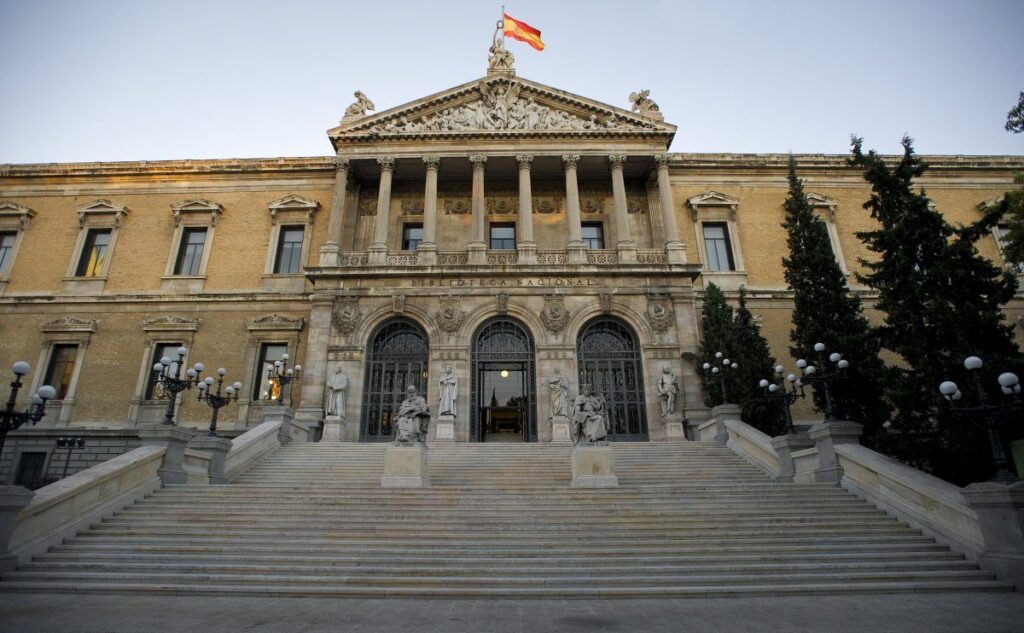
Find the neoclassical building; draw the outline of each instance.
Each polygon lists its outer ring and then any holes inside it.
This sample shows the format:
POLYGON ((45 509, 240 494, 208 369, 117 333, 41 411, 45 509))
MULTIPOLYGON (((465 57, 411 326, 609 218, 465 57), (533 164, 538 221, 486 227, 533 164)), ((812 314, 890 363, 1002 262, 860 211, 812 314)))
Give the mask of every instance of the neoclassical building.
MULTIPOLYGON (((449 366, 458 380, 454 442, 564 440, 552 417, 551 383, 561 377, 573 397, 585 383, 606 398, 614 441, 678 439, 708 415, 695 371, 681 357, 698 346, 702 287, 711 280, 733 294, 742 285, 778 358, 786 360, 791 303, 782 272, 787 155, 668 153, 676 131, 645 91, 630 95, 630 108, 615 107, 518 77, 510 65, 493 60, 487 76, 381 112, 361 92, 328 136, 334 152, 326 157, 16 165, 0 165, 0 366, 30 361, 29 390, 51 383, 59 392, 43 422, 10 435, 1 461, 3 482, 32 482, 57 472, 65 454, 53 447, 56 436, 73 433, 88 438, 89 448, 74 459, 71 472, 138 444, 134 429, 160 420, 167 401, 154 386, 152 364, 181 345, 189 349, 185 362, 226 368, 243 386, 238 402, 221 411, 221 431, 230 436, 258 424, 280 396, 303 424, 316 427, 324 422, 328 378, 340 371, 348 378, 342 438, 352 442, 389 440, 393 412, 407 385, 415 385, 436 407, 440 377, 449 366), (284 356, 304 367, 299 379, 282 391, 268 381, 265 366, 284 356), (674 411, 663 414, 657 385, 666 367, 681 385, 674 411)), ((854 234, 874 225, 862 205, 870 193, 859 172, 846 166, 845 156, 798 155, 798 170, 830 231, 835 255, 851 279, 866 251, 854 234)), ((933 156, 921 184, 948 218, 967 223, 1012 186, 1013 171, 1024 170, 1024 158, 1003 156, 933 156)), ((201 428, 211 411, 187 391, 180 396, 179 424, 201 428)), ((983 254, 1000 261, 998 235, 993 235, 983 254)), ((1018 300, 1007 309, 1015 319, 1024 306, 1018 300)))

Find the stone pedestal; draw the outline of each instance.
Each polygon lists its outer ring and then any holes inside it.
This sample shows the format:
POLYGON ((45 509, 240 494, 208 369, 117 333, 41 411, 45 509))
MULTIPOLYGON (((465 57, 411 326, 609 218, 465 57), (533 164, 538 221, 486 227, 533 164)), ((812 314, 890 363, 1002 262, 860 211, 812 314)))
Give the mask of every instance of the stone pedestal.
POLYGON ((456 417, 449 414, 450 415, 439 415, 437 419, 434 423, 435 428, 434 441, 435 444, 450 444, 455 442, 455 429, 456 417))
POLYGON ((11 553, 9 548, 10 540, 14 530, 16 518, 20 511, 30 503, 35 493, 21 486, 3 485, 0 489, 0 573, 14 570, 17 566, 18 561, 17 557, 11 553))
POLYGON ((370 244, 368 248, 368 264, 372 266, 384 266, 387 262, 387 245, 380 243, 370 244))
POLYGON ((677 241, 672 241, 667 243, 666 244, 666 248, 667 260, 669 264, 687 264, 686 248, 683 242, 677 241))
POLYGON ((618 486, 618 480, 614 472, 614 456, 610 446, 580 446, 573 450, 572 459, 572 468, 573 478, 570 487, 577 488, 605 488, 618 486))
POLYGON ((727 420, 741 420, 741 408, 739 404, 725 403, 712 408, 711 412, 712 417, 715 421, 715 426, 716 432, 714 440, 719 445, 726 446, 728 439, 728 430, 725 424, 727 420))
POLYGON ((326 242, 320 247, 319 256, 319 265, 322 267, 337 267, 340 250, 338 243, 326 242))
POLYGON ((320 441, 327 443, 341 443, 341 437, 342 417, 335 415, 326 415, 324 421, 324 429, 320 441))
POLYGON ((418 443, 402 446, 388 445, 385 455, 384 472, 381 482, 382 487, 389 488, 425 488, 430 487, 428 472, 427 448, 422 444, 418 443))
POLYGON ((143 445, 155 445, 164 447, 166 451, 163 458, 162 464, 158 470, 158 474, 163 484, 187 484, 187 474, 183 466, 185 449, 194 436, 193 432, 181 427, 170 425, 157 425, 141 428, 139 434, 143 445))
POLYGON ((586 246, 581 242, 569 242, 566 247, 567 255, 567 262, 570 264, 584 264, 588 263, 587 250, 586 246))
POLYGON ((618 262, 624 264, 633 264, 637 263, 637 249, 634 242, 630 241, 631 242, 619 242, 616 247, 618 262))
POLYGON ((837 483, 841 480, 843 472, 834 448, 840 444, 859 444, 859 439, 864 427, 857 423, 846 421, 834 421, 816 424, 809 430, 808 435, 817 448, 819 467, 815 472, 815 481, 821 483, 837 483))
POLYGON ((423 266, 433 266, 437 264, 437 246, 433 243, 421 243, 417 249, 417 264, 423 266))
POLYGON ((522 242, 517 244, 517 263, 531 265, 537 263, 537 254, 538 248, 535 242, 522 242))
POLYGON ((971 484, 963 489, 962 493, 968 504, 977 513, 984 542, 984 549, 977 557, 978 563, 985 568, 995 572, 1000 580, 1014 583, 1019 591, 1024 588, 1024 481, 1010 484, 996 483, 983 483, 971 484))
POLYGON ((571 432, 570 419, 565 416, 557 415, 551 417, 552 439, 552 444, 571 444, 573 440, 571 432))
POLYGON ((282 406, 276 404, 264 407, 264 422, 273 422, 280 421, 281 425, 278 432, 279 441, 282 446, 290 443, 293 439, 292 432, 294 413, 290 407, 282 406))
POLYGON ((772 445, 778 457, 779 467, 779 474, 777 480, 784 483, 793 483, 795 476, 795 465, 792 456, 793 452, 812 447, 814 443, 806 433, 792 433, 772 438, 772 445))
POLYGON ((683 418, 680 414, 671 414, 662 418, 666 440, 686 440, 683 418))
POLYGON ((225 465, 226 457, 232 446, 232 441, 226 438, 204 435, 200 435, 193 438, 188 444, 189 448, 211 453, 211 460, 208 473, 210 484, 224 484, 228 483, 225 473, 225 465))
POLYGON ((469 265, 486 265, 487 261, 487 251, 486 244, 482 242, 472 242, 467 245, 467 260, 469 265))

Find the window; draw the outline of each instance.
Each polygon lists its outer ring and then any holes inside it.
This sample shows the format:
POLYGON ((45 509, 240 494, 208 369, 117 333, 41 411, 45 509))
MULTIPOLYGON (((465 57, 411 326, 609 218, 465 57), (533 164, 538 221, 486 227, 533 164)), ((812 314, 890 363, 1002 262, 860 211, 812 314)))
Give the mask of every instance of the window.
POLYGON ((175 275, 195 276, 200 275, 202 259, 207 233, 207 228, 186 228, 183 232, 174 271, 175 275))
POLYGON ((55 344, 53 348, 43 383, 55 387, 57 394, 55 400, 63 400, 67 395, 72 379, 78 347, 76 344, 55 344))
POLYGON ((490 249, 499 250, 507 250, 516 248, 516 244, 515 225, 508 223, 496 223, 490 225, 490 249))
POLYGON ((260 348, 259 361, 256 368, 257 379, 255 382, 253 400, 277 400, 280 396, 279 386, 269 381, 268 363, 272 365, 274 361, 281 360, 283 355, 287 352, 287 344, 281 343, 263 343, 260 348))
POLYGON ((581 226, 581 235, 584 245, 589 249, 604 249, 603 226, 601 222, 584 222, 581 226))
POLYGON ((171 374, 176 375, 178 370, 177 356, 177 349, 182 346, 181 343, 176 342, 174 343, 160 343, 155 346, 150 365, 145 395, 145 400, 164 399, 168 399, 168 394, 164 392, 157 385, 157 376, 156 371, 151 367, 165 357, 171 358, 172 362, 170 370, 171 374))
POLYGON ((14 484, 26 487, 31 490, 37 489, 43 485, 45 464, 47 455, 47 452, 24 452, 21 455, 14 484))
POLYGON ((402 250, 409 251, 417 250, 417 249, 423 238, 423 225, 419 223, 410 223, 403 226, 402 245, 402 250))
POLYGON ((294 274, 299 272, 301 267, 301 256, 304 234, 304 227, 299 226, 282 227, 279 233, 274 273, 279 274, 294 274))
POLYGON ((8 232, 0 232, 0 275, 8 274, 11 263, 13 259, 14 249, 17 237, 17 233, 12 231, 8 232))
POLYGON ((87 234, 76 271, 76 277, 102 277, 105 267, 106 259, 109 254, 109 248, 112 229, 90 229, 87 234))
POLYGON ((707 268, 714 271, 725 271, 734 270, 734 267, 726 224, 722 223, 703 223, 704 241, 708 259, 707 268))

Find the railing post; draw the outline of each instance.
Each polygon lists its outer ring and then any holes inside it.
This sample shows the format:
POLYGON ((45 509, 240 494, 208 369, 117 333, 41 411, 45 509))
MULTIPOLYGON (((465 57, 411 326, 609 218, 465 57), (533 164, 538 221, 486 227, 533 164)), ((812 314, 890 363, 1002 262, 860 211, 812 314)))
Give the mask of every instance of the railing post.
POLYGON ((29 504, 36 494, 21 486, 5 485, 0 487, 0 573, 15 570, 19 559, 10 552, 10 541, 18 514, 29 504))

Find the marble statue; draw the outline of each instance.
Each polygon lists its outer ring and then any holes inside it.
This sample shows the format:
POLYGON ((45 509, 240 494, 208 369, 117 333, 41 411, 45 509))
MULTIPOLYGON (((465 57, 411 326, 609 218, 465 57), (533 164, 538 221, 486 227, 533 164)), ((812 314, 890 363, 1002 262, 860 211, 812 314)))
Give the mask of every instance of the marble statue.
POLYGON ((514 67, 514 55, 504 47, 504 28, 503 21, 499 20, 494 33, 492 45, 489 50, 488 65, 488 71, 501 70, 512 70, 514 67))
POLYGON ((327 382, 328 394, 326 410, 326 415, 335 415, 344 418, 346 417, 346 407, 348 383, 348 379, 340 364, 336 368, 335 373, 329 377, 327 382))
POLYGON ((439 383, 439 414, 444 415, 457 416, 456 404, 458 393, 458 379, 451 366, 446 366, 439 383))
POLYGON ((407 396, 400 405, 395 421, 395 436, 394 445, 406 445, 424 443, 427 433, 430 416, 429 407, 423 397, 419 395, 415 386, 411 385, 407 388, 407 396))
POLYGON ((597 444, 605 442, 610 428, 607 416, 604 398, 593 394, 592 385, 584 384, 581 388, 581 394, 575 399, 573 409, 573 424, 576 443, 597 444))
POLYGON ((632 111, 644 116, 649 116, 653 113, 660 113, 660 107, 650 97, 650 90, 642 90, 629 94, 629 100, 632 105, 632 111))
POLYGON ((662 366, 662 372, 657 384, 659 401, 660 400, 662 416, 665 417, 675 413, 675 403, 679 390, 678 380, 668 364, 662 366))
POLYGON ((365 117, 368 111, 375 111, 375 105, 368 98, 365 94, 357 90, 354 94, 356 101, 347 107, 344 114, 343 121, 357 119, 365 117))
POLYGON ((561 374, 560 370, 556 368, 553 375, 549 381, 549 385, 551 404, 551 416, 569 417, 569 388, 565 379, 561 374))

